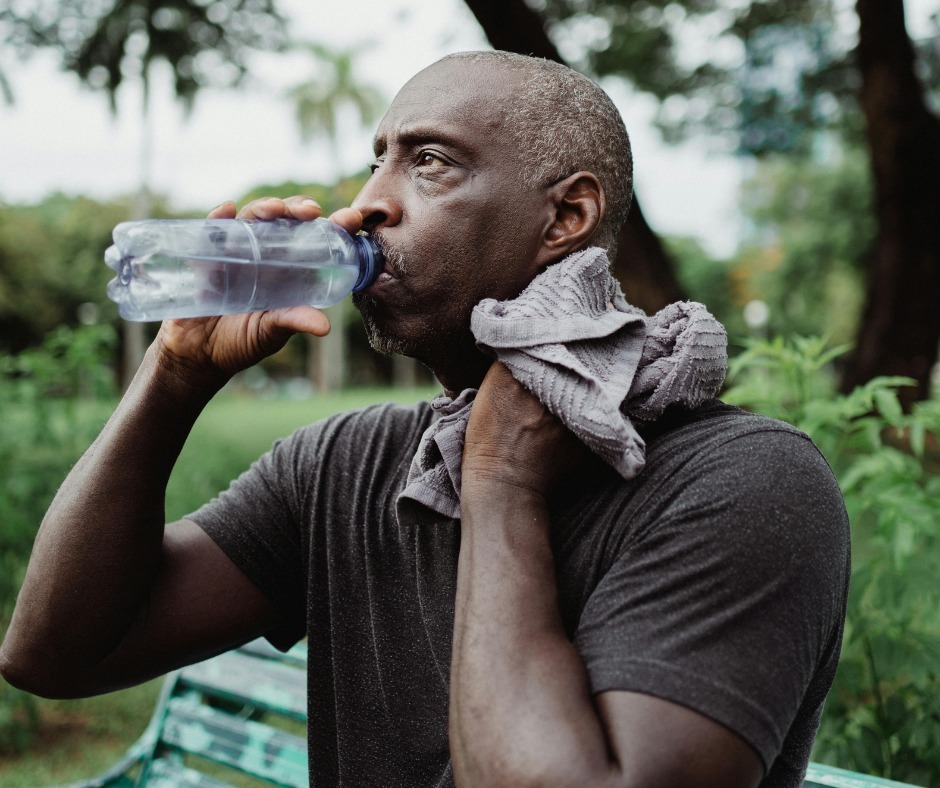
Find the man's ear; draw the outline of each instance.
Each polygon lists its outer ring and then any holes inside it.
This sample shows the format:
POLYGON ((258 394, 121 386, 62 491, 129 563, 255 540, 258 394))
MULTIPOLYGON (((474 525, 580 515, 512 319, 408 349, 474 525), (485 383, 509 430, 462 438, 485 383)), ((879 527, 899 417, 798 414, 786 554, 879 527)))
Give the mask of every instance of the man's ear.
POLYGON ((549 197, 553 215, 543 237, 543 251, 547 257, 546 264, 554 262, 586 245, 599 226, 605 211, 605 198, 602 186, 594 173, 581 170, 549 187, 549 197))

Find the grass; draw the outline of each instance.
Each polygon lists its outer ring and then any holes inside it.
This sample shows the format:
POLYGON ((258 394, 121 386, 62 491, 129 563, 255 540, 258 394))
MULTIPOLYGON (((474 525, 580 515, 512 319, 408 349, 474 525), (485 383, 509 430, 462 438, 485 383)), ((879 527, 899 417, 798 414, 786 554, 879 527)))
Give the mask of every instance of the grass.
POLYGON ((168 488, 166 517, 170 521, 178 519, 209 500, 270 447, 276 439, 290 434, 294 429, 340 411, 362 407, 379 402, 392 401, 408 404, 430 399, 437 391, 431 388, 409 389, 378 388, 374 389, 356 389, 330 395, 314 395, 311 399, 295 400, 284 399, 266 400, 232 395, 219 397, 210 404, 197 423, 178 460, 168 488))
MULTIPOLYGON (((385 401, 395 401, 407 404, 429 399, 436 392, 433 388, 409 389, 358 389, 330 395, 316 395, 304 400, 264 399, 223 393, 210 404, 197 423, 175 467, 167 493, 167 520, 177 519, 218 493, 276 440, 303 425, 339 411, 385 401)), ((38 701, 38 710, 43 724, 26 752, 5 754, 0 741, 0 786, 7 788, 41 788, 91 777, 115 763, 144 730, 152 712, 161 682, 157 680, 134 688, 94 698, 69 701, 38 701)), ((84 416, 101 422, 107 415, 107 408, 96 406, 84 409, 84 416)), ((0 692, 10 689, 0 682, 0 692)))
POLYGON ((63 701, 40 700, 38 705, 42 723, 29 748, 22 753, 0 756, 0 784, 6 788, 43 788, 91 777, 110 767, 141 734, 150 718, 160 687, 160 679, 143 685, 107 695, 86 699, 63 701))

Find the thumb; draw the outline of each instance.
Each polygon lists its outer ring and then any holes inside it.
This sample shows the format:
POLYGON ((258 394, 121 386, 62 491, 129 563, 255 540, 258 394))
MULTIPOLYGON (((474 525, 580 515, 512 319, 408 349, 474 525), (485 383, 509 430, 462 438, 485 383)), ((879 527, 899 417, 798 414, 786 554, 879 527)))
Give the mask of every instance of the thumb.
POLYGON ((325 313, 318 309, 308 306, 297 306, 272 310, 265 315, 269 321, 282 328, 295 333, 305 333, 317 336, 325 336, 331 329, 330 322, 325 313))

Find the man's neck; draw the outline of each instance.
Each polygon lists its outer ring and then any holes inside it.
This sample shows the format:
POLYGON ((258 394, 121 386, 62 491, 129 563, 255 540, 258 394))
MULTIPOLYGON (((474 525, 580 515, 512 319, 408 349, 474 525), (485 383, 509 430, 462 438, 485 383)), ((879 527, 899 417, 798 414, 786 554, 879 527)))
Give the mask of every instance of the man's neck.
POLYGON ((494 359, 475 351, 471 356, 460 359, 460 361, 441 366, 432 370, 435 376, 448 396, 455 397, 464 390, 470 388, 479 388, 487 371, 492 364, 494 359))

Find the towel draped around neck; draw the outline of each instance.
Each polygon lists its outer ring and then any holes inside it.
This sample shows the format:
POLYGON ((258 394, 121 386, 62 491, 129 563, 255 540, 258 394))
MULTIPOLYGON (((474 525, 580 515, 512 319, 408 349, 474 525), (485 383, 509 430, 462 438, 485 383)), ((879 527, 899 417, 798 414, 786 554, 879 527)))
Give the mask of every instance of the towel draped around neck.
MULTIPOLYGON (((727 370, 726 334, 720 323, 698 302, 675 302, 651 317, 627 302, 611 274, 605 250, 594 247, 572 254, 539 274, 517 298, 503 302, 485 298, 473 310, 470 326, 479 347, 504 363, 513 376, 595 453, 627 480, 639 475, 645 465, 645 444, 633 421, 653 422, 672 404, 692 409, 719 392, 727 370)), ((459 518, 462 456, 466 428, 476 389, 466 389, 454 398, 440 395, 430 405, 441 416, 425 431, 409 471, 406 486, 396 502, 400 524, 415 524, 436 513, 449 518, 459 518)))

